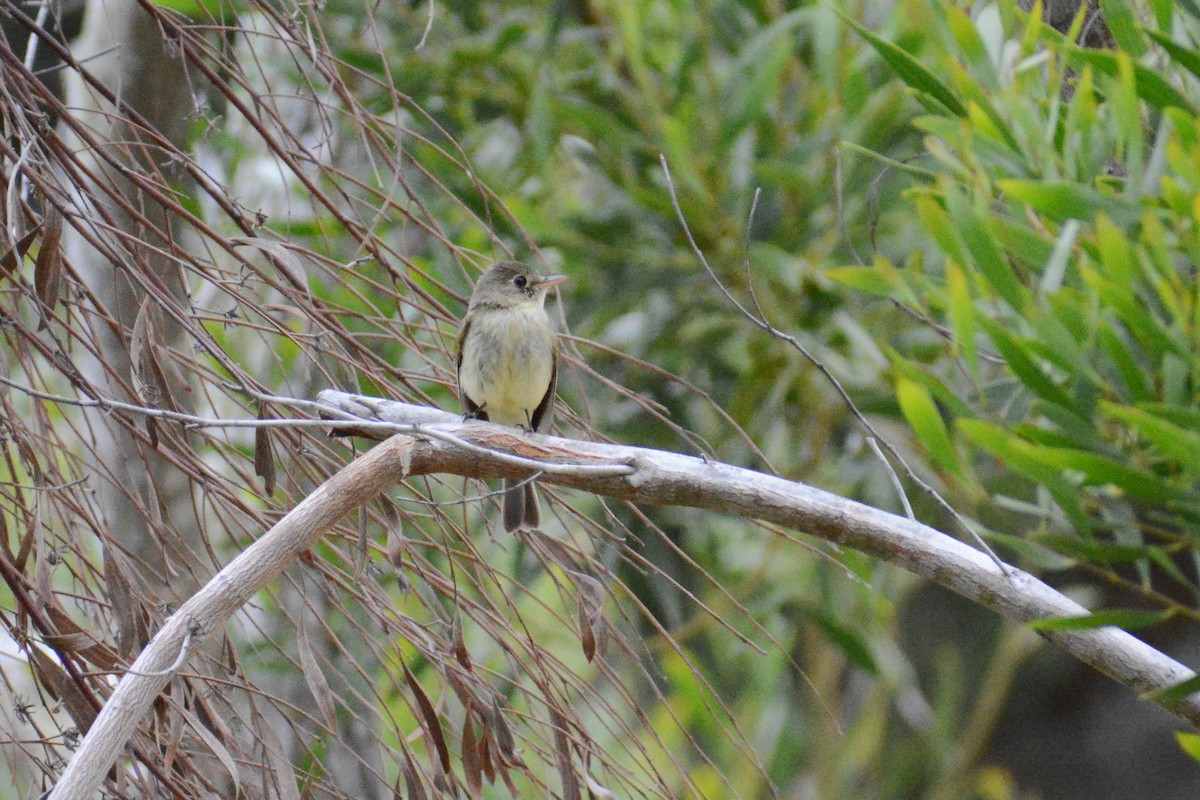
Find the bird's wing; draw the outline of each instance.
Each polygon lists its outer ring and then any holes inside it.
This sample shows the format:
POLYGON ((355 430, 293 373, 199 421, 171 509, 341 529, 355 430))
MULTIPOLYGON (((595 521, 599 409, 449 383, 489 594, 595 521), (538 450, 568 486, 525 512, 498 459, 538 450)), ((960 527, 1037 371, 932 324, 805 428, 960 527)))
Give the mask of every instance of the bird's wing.
POLYGON ((480 414, 480 407, 463 391, 461 380, 461 372, 464 353, 464 346, 470 327, 470 321, 468 317, 463 323, 456 342, 456 380, 461 409, 465 416, 478 418, 480 414))
POLYGON ((549 384, 545 394, 531 415, 531 426, 534 431, 540 430, 544 427, 549 428, 552 421, 556 390, 559 356, 559 344, 557 334, 553 334, 554 342, 552 349, 552 366, 549 384))

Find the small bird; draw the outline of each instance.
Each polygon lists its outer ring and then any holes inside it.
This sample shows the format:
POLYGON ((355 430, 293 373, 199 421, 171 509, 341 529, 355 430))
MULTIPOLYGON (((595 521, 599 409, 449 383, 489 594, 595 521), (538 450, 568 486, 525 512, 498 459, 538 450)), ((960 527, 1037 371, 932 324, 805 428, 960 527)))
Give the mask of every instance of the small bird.
MULTIPOLYGON (((550 425, 555 399, 559 345, 558 336, 544 306, 547 290, 568 280, 566 275, 543 276, 528 266, 518 262, 500 262, 483 274, 475 286, 457 340, 457 370, 459 397, 465 417, 519 427, 530 432, 550 425)), ((509 533, 521 527, 536 528, 540 523, 540 512, 533 482, 505 481, 502 522, 509 533)))

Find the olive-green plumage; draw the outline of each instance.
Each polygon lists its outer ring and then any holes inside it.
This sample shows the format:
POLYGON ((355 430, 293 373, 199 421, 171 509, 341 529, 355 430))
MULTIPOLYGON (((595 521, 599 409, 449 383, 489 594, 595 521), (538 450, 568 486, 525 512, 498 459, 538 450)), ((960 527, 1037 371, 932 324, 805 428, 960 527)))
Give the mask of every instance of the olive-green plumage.
MULTIPOLYGON (((567 280, 563 275, 543 276, 518 261, 494 264, 478 281, 471 296, 468 311, 462 322, 457 349, 457 370, 460 401, 466 416, 535 431, 548 426, 553 413, 558 363, 558 336, 543 306, 548 289, 567 280)), ((535 528, 541 520, 533 482, 514 489, 515 481, 505 481, 504 526, 510 532, 520 527, 535 528)))

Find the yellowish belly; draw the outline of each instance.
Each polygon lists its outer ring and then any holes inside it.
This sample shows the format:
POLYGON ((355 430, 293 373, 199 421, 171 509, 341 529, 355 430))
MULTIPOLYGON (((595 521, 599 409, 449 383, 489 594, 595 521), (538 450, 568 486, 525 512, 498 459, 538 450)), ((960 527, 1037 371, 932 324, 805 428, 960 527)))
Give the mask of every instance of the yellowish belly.
POLYGON ((501 424, 517 426, 531 426, 534 411, 545 396, 552 378, 555 335, 543 310, 536 307, 530 310, 509 309, 482 314, 473 320, 463 348, 460 382, 461 390, 486 412, 491 421, 501 424))

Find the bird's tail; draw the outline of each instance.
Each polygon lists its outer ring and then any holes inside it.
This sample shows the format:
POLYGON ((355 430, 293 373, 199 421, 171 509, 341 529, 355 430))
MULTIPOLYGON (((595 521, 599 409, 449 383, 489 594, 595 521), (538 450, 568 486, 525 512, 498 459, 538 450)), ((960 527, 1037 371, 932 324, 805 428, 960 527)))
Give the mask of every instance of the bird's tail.
POLYGON ((529 481, 520 486, 521 481, 505 480, 504 484, 505 490, 503 504, 503 522, 506 532, 512 532, 520 528, 532 529, 540 526, 540 508, 534 483, 529 481))

